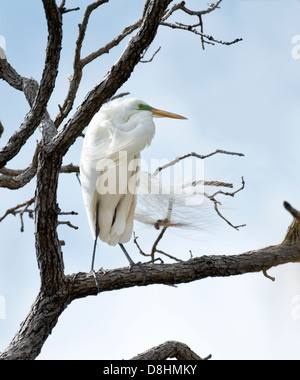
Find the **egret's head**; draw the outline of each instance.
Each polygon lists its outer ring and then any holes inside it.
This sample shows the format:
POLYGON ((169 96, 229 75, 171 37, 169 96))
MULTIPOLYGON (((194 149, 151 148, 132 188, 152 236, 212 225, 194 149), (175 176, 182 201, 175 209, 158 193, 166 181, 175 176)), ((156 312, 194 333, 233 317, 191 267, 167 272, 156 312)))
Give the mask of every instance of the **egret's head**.
POLYGON ((133 98, 129 99, 124 100, 122 103, 124 111, 128 113, 129 114, 135 114, 139 112, 149 112, 151 113, 153 117, 165 117, 177 119, 186 119, 185 117, 172 113, 161 110, 153 107, 141 100, 133 98))
POLYGON ((153 117, 165 117, 177 119, 181 119, 185 120, 188 118, 183 117, 183 116, 165 111, 152 107, 149 105, 142 102, 141 101, 138 105, 139 112, 140 111, 149 111, 152 113, 153 117))

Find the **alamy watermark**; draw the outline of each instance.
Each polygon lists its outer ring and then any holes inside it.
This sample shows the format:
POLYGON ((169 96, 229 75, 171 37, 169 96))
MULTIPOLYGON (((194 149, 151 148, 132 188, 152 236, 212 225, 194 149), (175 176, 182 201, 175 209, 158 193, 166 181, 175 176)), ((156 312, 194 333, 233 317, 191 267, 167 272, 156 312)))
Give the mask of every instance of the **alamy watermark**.
POLYGON ((300 35, 294 35, 291 40, 291 44, 293 45, 291 52, 292 58, 296 60, 299 60, 300 58, 300 35))
POLYGON ((204 193, 204 160, 199 160, 187 159, 174 163, 173 161, 152 159, 149 167, 146 161, 139 158, 128 159, 127 151, 119 151, 117 159, 107 159, 99 160, 96 166, 96 170, 100 173, 96 184, 97 192, 102 195, 109 194, 135 194, 139 193, 144 195, 148 194, 155 195, 183 195, 186 199, 186 204, 200 205, 203 201, 204 193), (159 168, 159 177, 149 173, 155 173, 159 168))
POLYGON ((0 35, 0 59, 6 59, 6 41, 4 36, 0 35))

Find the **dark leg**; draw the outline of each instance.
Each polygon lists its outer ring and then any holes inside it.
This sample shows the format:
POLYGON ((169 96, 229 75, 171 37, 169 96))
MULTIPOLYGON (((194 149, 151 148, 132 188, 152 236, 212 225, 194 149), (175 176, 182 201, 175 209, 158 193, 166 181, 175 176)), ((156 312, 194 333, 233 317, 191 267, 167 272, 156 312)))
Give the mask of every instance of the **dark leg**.
POLYGON ((91 271, 94 277, 96 284, 98 292, 99 292, 99 286, 95 271, 94 270, 94 264, 96 249, 97 245, 97 241, 100 230, 99 225, 99 200, 96 205, 96 214, 95 233, 95 238, 93 251, 91 267, 91 271))
POLYGON ((119 245, 126 257, 129 262, 131 269, 134 266, 138 265, 143 272, 144 276, 143 284, 144 283, 146 283, 146 272, 141 262, 135 263, 133 261, 129 255, 123 244, 119 243, 119 245))

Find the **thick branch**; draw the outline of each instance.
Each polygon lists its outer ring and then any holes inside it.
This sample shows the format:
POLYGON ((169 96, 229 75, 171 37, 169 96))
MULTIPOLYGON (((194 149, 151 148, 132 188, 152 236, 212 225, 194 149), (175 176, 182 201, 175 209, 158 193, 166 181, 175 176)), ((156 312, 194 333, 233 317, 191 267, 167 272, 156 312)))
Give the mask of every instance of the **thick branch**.
MULTIPOLYGON (((67 116, 73 107, 77 92, 82 78, 83 70, 84 65, 81 59, 81 52, 83 41, 85 37, 88 24, 92 12, 102 5, 108 2, 108 0, 99 0, 87 6, 82 23, 79 26, 79 34, 76 42, 76 46, 75 50, 73 67, 74 71, 70 79, 70 85, 68 93, 63 105, 60 108, 60 112, 55 119, 54 122, 56 129, 67 116)), ((61 10, 65 6, 60 6, 61 10)))
MULTIPOLYGON (((55 84, 60 56, 62 36, 62 28, 60 14, 54 0, 43 0, 44 7, 48 25, 48 41, 46 55, 45 65, 39 89, 32 108, 25 118, 24 122, 9 140, 6 146, 0 149, 0 168, 4 167, 9 160, 16 156, 29 137, 31 136, 40 123, 45 112, 48 101, 52 93, 55 84)), ((9 75, 3 73, 3 65, 0 69, 1 77, 4 77, 8 80, 9 75)), ((14 87, 20 89, 20 84, 19 80, 15 82, 14 87)), ((3 61, 5 66, 5 60, 4 60, 0 60, 2 65, 3 61)), ((13 69, 10 67, 11 73, 13 69)))
MULTIPOLYGON (((184 262, 169 264, 143 264, 147 274, 146 282, 143 284, 144 276, 142 272, 138 267, 131 270, 123 268, 108 270, 104 273, 101 269, 97 274, 100 292, 115 290, 129 287, 153 284, 164 284, 171 285, 190 282, 210 277, 224 277, 263 271, 265 269, 291 262, 298 262, 300 259, 300 245, 299 241, 292 244, 282 244, 248 252, 240 255, 217 255, 196 257, 184 262)), ((74 299, 96 294, 97 290, 93 274, 79 273, 75 276, 68 276, 71 286, 72 297, 74 299)))
MULTIPOLYGON (((13 190, 19 189, 23 187, 29 183, 35 176, 37 171, 37 159, 39 151, 38 148, 34 155, 32 163, 24 170, 12 169, 4 168, 0 169, 0 173, 3 173, 0 176, 0 187, 7 188, 13 190)), ((60 173, 74 173, 79 174, 79 167, 71 164, 60 167, 60 173)))
POLYGON ((4 187, 13 190, 19 189, 19 188, 23 187, 30 182, 35 175, 37 170, 38 156, 40 145, 37 146, 37 147, 31 163, 25 170, 12 170, 4 168, 0 169, 0 173, 3 173, 3 175, 0 175, 0 187, 4 187))
POLYGON ((0 360, 33 360, 38 356, 45 341, 48 337, 56 323, 60 314, 64 311, 68 304, 68 298, 59 294, 53 294, 52 296, 48 296, 40 292, 27 317, 21 325, 19 330, 11 342, 8 348, 4 352, 0 354, 0 360))
POLYGON ((39 155, 39 165, 37 175, 36 197, 35 204, 36 251, 38 264, 40 269, 41 285, 44 293, 53 294, 57 292, 63 286, 64 280, 64 267, 61 249, 56 229, 58 224, 57 216, 60 211, 57 204, 56 196, 58 183, 58 179, 61 165, 61 156, 54 153, 48 153, 42 149, 39 155))

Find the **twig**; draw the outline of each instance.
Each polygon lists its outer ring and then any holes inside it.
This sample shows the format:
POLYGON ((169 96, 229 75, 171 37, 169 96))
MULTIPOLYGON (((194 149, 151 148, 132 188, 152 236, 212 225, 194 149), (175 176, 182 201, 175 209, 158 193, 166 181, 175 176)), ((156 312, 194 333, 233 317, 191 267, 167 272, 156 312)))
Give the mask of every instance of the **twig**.
POLYGON ((271 269, 269 268, 265 269, 265 267, 262 271, 265 277, 269 279, 274 282, 275 281, 275 277, 270 276, 267 272, 268 269, 271 269))
POLYGON ((61 225, 66 225, 70 227, 71 228, 72 228, 76 230, 80 227, 76 226, 73 225, 73 223, 72 225, 70 221, 58 221, 58 223, 56 224, 61 225))
POLYGON ((162 18, 161 25, 169 27, 173 29, 178 29, 191 32, 201 37, 201 42, 203 51, 205 48, 205 44, 209 44, 213 45, 216 43, 224 45, 231 45, 236 43, 242 41, 242 38, 238 38, 233 41, 227 42, 223 41, 205 33, 203 23, 202 16, 212 12, 213 11, 218 8, 222 0, 219 0, 214 3, 210 4, 208 8, 204 10, 192 10, 186 7, 185 1, 182 1, 181 3, 173 5, 171 8, 166 11, 164 17, 162 18), (171 15, 178 11, 179 9, 190 16, 196 16, 199 20, 197 24, 183 24, 179 22, 174 23, 166 22, 166 20, 170 18, 171 15), (200 27, 200 31, 195 28, 200 27))
POLYGON ((291 213, 291 214, 296 220, 300 221, 300 212, 298 211, 290 205, 291 204, 285 201, 284 202, 283 204, 286 210, 291 213))
POLYGON ((61 8, 60 10, 62 14, 65 14, 71 12, 80 10, 80 7, 75 7, 77 8, 66 9, 68 8, 61 8))
POLYGON ((183 262, 183 260, 179 259, 176 257, 161 250, 157 249, 154 251, 156 252, 166 256, 167 257, 175 261, 179 262, 183 262))
POLYGON ((151 250, 151 259, 153 263, 154 261, 155 252, 157 251, 157 246, 159 242, 162 238, 166 231, 168 227, 164 227, 159 234, 154 243, 151 250))
POLYGON ((27 201, 17 205, 7 210, 3 216, 1 217, 0 218, 0 222, 2 222, 7 216, 11 214, 11 215, 16 216, 18 213, 20 216, 21 226, 20 230, 22 231, 20 232, 24 232, 24 225, 23 216, 25 212, 28 213, 29 217, 32 218, 33 218, 33 216, 34 210, 28 208, 34 203, 35 199, 35 196, 27 201), (21 208, 24 207, 23 209, 21 208))
POLYGON ((152 255, 150 254, 148 254, 143 251, 139 244, 137 240, 138 239, 138 235, 137 237, 134 231, 133 233, 133 241, 134 243, 137 247, 141 255, 148 257, 152 255))
POLYGON ((128 36, 134 31, 140 27, 142 22, 142 19, 139 20, 133 24, 127 27, 115 38, 103 47, 100 48, 96 51, 90 54, 81 60, 82 67, 88 64, 97 58, 104 54, 108 54, 112 48, 118 46, 122 40, 128 36))
POLYGON ((187 158, 189 157, 193 157, 201 159, 205 159, 217 154, 223 154, 230 155, 239 156, 243 157, 245 155, 241 153, 227 151, 218 149, 217 150, 213 152, 206 155, 200 155, 194 152, 192 152, 176 158, 165 165, 162 166, 157 168, 153 173, 154 176, 158 174, 161 171, 167 168, 176 164, 182 160, 187 158))
POLYGON ((290 243, 298 242, 300 238, 300 212, 293 208, 289 203, 285 201, 284 206, 287 211, 291 213, 291 214, 294 218, 291 224, 288 229, 286 236, 283 242, 285 244, 292 244, 290 243))
POLYGON ((198 181, 189 182, 183 185, 183 188, 186 188, 192 186, 194 187, 199 186, 207 186, 218 187, 222 187, 233 188, 233 184, 231 183, 216 181, 196 180, 198 181))
POLYGON ((121 93, 114 96, 107 101, 108 102, 116 100, 125 96, 127 96, 131 93, 129 92, 123 92, 125 93, 121 93))
POLYGON ((141 58, 140 62, 143 63, 148 63, 152 62, 154 58, 158 53, 161 49, 161 47, 160 47, 157 49, 149 60, 143 60, 143 59, 145 56, 147 52, 149 47, 145 50, 145 51, 141 58))
MULTIPOLYGON (((164 252, 157 249, 157 246, 159 242, 163 237, 168 227, 179 227, 185 225, 178 222, 174 223, 171 219, 172 208, 173 208, 172 198, 171 197, 168 210, 168 214, 166 218, 157 220, 154 226, 157 230, 163 227, 160 233, 154 243, 151 252, 152 261, 154 258, 155 252, 158 252, 178 261, 178 259, 164 252)), ((219 217, 225 221, 228 225, 237 230, 245 226, 245 224, 237 225, 232 224, 219 210, 220 201, 215 198, 219 195, 222 195, 234 197, 237 193, 243 190, 245 186, 245 182, 242 176, 242 185, 237 190, 230 192, 222 190, 219 190, 210 195, 205 192, 201 194, 214 203, 214 208, 219 217)), ((153 175, 156 175, 163 170, 178 163, 180 161, 190 157, 193 157, 201 159, 205 159, 214 155, 219 154, 224 154, 237 156, 241 157, 245 155, 241 153, 227 151, 219 149, 206 155, 201 155, 194 152, 189 153, 178 157, 163 166, 159 167, 154 171, 153 175)), ((183 185, 183 188, 187 188, 193 186, 195 187, 201 185, 221 187, 233 188, 233 184, 224 182, 216 181, 206 181, 202 180, 195 181, 183 185)))
POLYGON ((242 184, 240 188, 233 192, 225 192, 221 190, 218 191, 211 195, 204 194, 208 197, 208 198, 214 202, 214 208, 218 215, 229 225, 238 231, 240 227, 241 228, 246 226, 246 224, 238 225, 234 225, 226 218, 225 218, 219 210, 218 205, 221 204, 220 202, 215 199, 215 196, 220 194, 233 197, 239 192, 243 190, 245 186, 245 182, 243 176, 242 179, 242 184))
POLYGON ((78 212, 72 211, 70 212, 59 212, 58 215, 78 215, 78 212))
POLYGON ((72 163, 61 167, 60 172, 61 173, 79 173, 79 166, 73 165, 72 163))
MULTIPOLYGON (((202 42, 206 43, 208 42, 203 39, 206 38, 211 44, 216 43, 229 46, 230 45, 237 43, 243 40, 242 38, 236 38, 235 40, 227 42, 216 38, 212 36, 197 30, 189 25, 182 24, 177 22, 176 24, 172 23, 162 22, 161 25, 169 27, 173 29, 178 29, 191 32, 202 37, 202 42)), ((200 24, 196 26, 201 26, 201 24, 200 24)))
POLYGON ((66 0, 62 0, 62 1, 59 7, 57 8, 60 10, 61 14, 69 13, 70 12, 80 10, 80 8, 79 7, 71 9, 69 9, 65 8, 66 0))
POLYGON ((245 187, 245 182, 243 177, 240 179, 242 180, 242 184, 240 188, 233 192, 225 192, 221 190, 219 190, 210 196, 213 199, 216 195, 220 194, 233 197, 239 192, 243 190, 245 187))

